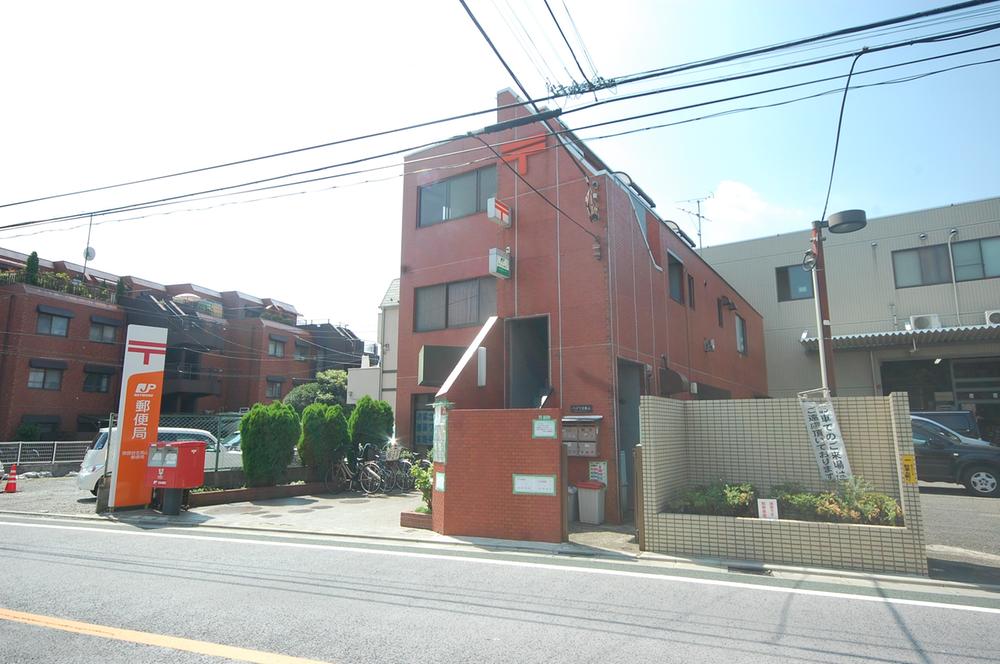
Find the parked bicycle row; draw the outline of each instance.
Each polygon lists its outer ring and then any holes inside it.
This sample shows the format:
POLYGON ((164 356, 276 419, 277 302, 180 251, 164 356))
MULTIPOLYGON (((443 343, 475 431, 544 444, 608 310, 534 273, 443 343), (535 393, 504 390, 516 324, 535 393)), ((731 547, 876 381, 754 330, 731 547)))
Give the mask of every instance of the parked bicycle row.
POLYGON ((413 467, 429 468, 431 464, 430 460, 397 445, 378 446, 372 443, 366 443, 355 454, 353 460, 346 457, 334 462, 325 474, 324 481, 329 491, 334 493, 349 489, 367 494, 401 492, 407 492, 414 489, 413 467))

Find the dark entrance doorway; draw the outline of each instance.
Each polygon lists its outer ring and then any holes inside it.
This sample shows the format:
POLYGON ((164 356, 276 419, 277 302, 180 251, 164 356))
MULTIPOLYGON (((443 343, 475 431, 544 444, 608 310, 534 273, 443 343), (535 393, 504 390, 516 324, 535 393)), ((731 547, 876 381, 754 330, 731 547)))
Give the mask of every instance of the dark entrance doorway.
POLYGON ((632 518, 629 514, 634 508, 633 488, 634 484, 634 449, 639 441, 639 400, 644 391, 644 365, 618 359, 618 411, 617 424, 619 459, 619 499, 623 514, 623 521, 632 518))
POLYGON ((883 394, 902 391, 908 393, 910 409, 914 411, 945 411, 952 410, 971 411, 976 417, 981 438, 1000 444, 1000 357, 884 362, 881 367, 883 394))
POLYGON ((507 320, 509 382, 508 380, 508 407, 513 408, 539 408, 551 390, 549 358, 549 323, 547 316, 507 320))

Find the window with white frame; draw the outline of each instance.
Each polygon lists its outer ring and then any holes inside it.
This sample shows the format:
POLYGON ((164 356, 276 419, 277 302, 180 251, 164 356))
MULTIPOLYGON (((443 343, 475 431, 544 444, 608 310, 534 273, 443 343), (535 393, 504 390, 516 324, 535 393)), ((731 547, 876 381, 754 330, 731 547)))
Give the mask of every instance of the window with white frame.
POLYGON ((282 396, 282 383, 277 381, 267 381, 266 392, 266 397, 269 398, 280 399, 282 396))

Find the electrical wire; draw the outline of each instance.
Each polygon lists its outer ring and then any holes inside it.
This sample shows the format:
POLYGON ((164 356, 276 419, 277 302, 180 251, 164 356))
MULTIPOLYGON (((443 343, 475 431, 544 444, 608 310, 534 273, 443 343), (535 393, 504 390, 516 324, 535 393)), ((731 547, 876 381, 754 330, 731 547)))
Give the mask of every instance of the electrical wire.
MULTIPOLYGON (((836 75, 818 79, 776 87, 748 93, 681 106, 653 112, 635 115, 587 125, 574 130, 567 129, 561 130, 550 130, 553 134, 560 135, 572 134, 576 132, 608 125, 631 121, 684 110, 688 110, 699 107, 714 104, 732 101, 749 97, 781 91, 812 84, 844 78, 844 75, 836 75)), ((134 204, 130 206, 123 206, 104 212, 85 212, 76 214, 17 223, 0 226, 0 231, 27 226, 32 226, 42 224, 55 223, 63 221, 85 218, 92 214, 102 215, 114 213, 121 211, 129 211, 147 209, 151 207, 157 207, 165 203, 162 201, 150 201, 142 203, 134 204)), ((279 184, 273 186, 235 192, 226 195, 240 195, 265 190, 311 183, 361 173, 399 167, 394 164, 386 166, 381 166, 370 169, 361 170, 308 180, 279 184)), ((947 53, 866 70, 856 72, 860 74, 869 73, 906 65, 915 64, 953 56, 997 47, 998 43, 947 53)), ((474 151, 474 150, 461 150, 446 154, 412 160, 407 163, 416 161, 438 159, 457 154, 474 151)), ((883 47, 875 47, 883 50, 908 45, 913 42, 906 42, 898 44, 887 45, 883 47)), ((198 193, 173 197, 165 204, 174 204, 176 199, 190 198, 198 193)), ((684 124, 692 120, 666 125, 655 125, 647 129, 661 128, 665 126, 675 126, 679 124, 684 124)), ((597 140, 626 134, 632 131, 609 135, 595 139, 590 138, 586 140, 597 140)), ((759 108, 773 107, 773 105, 758 106, 747 110, 755 110, 759 108)), ((696 118, 697 120, 706 119, 710 117, 718 117, 718 114, 696 118)), ((247 186, 247 182, 240 185, 234 185, 225 189, 236 188, 242 186, 247 186)), ((663 89, 662 92, 675 91, 676 87, 663 89)), ((606 100, 605 104, 625 98, 620 97, 616 99, 606 100)), ((346 163, 356 163, 362 160, 354 160, 346 163)), ((111 220, 107 222, 95 222, 99 223, 109 223, 116 220, 111 220)), ((333 165, 326 168, 333 168, 340 165, 333 165)), ((568 113, 580 109, 571 109, 568 113)), ((989 29, 996 29, 1000 24, 996 26, 989 29)), ((368 159, 379 158, 375 156, 368 159)), ((312 192, 298 192, 302 193, 314 193, 312 192)), ((502 142, 496 145, 503 145, 502 142)), ((271 180, 279 178, 271 178, 271 180)))
POLYGON ((842 126, 847 97, 850 87, 850 82, 854 72, 855 67, 861 56, 867 52, 866 48, 856 55, 851 65, 844 88, 838 119, 834 149, 827 191, 822 213, 819 219, 821 222, 825 220, 833 183, 839 147, 842 126))
POLYGON ((526 185, 537 195, 552 208, 564 216, 571 222, 593 238, 595 242, 600 242, 600 237, 578 222, 571 216, 554 203, 526 179, 518 172, 518 170, 507 161, 486 141, 478 135, 471 135, 476 138, 495 154, 498 159, 521 181, 526 185))
MULTIPOLYGON (((526 101, 464 113, 308 146, 145 178, 0 204, 0 209, 157 181, 215 170, 384 136, 468 118, 522 106, 566 97, 569 93, 559 93, 533 99, 524 92, 526 101)), ((868 31, 878 27, 890 26, 992 4, 1000 0, 970 0, 970 1, 924 11, 791 41, 729 54, 715 58, 650 70, 616 78, 616 84, 623 85, 658 77, 724 63, 729 63, 763 54, 768 54, 868 31)))
POLYGON ((563 29, 555 15, 548 0, 543 0, 546 8, 549 14, 556 26, 578 69, 586 82, 593 88, 593 84, 585 73, 575 52, 572 46, 567 38, 563 29))

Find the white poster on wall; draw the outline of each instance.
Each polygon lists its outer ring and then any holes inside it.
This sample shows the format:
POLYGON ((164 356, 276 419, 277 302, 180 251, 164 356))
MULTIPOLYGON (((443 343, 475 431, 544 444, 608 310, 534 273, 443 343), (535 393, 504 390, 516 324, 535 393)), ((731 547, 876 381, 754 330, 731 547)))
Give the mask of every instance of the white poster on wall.
POLYGON ((837 481, 851 478, 852 474, 841 432, 829 394, 826 390, 812 390, 798 395, 806 426, 815 455, 821 478, 828 481, 837 481))

